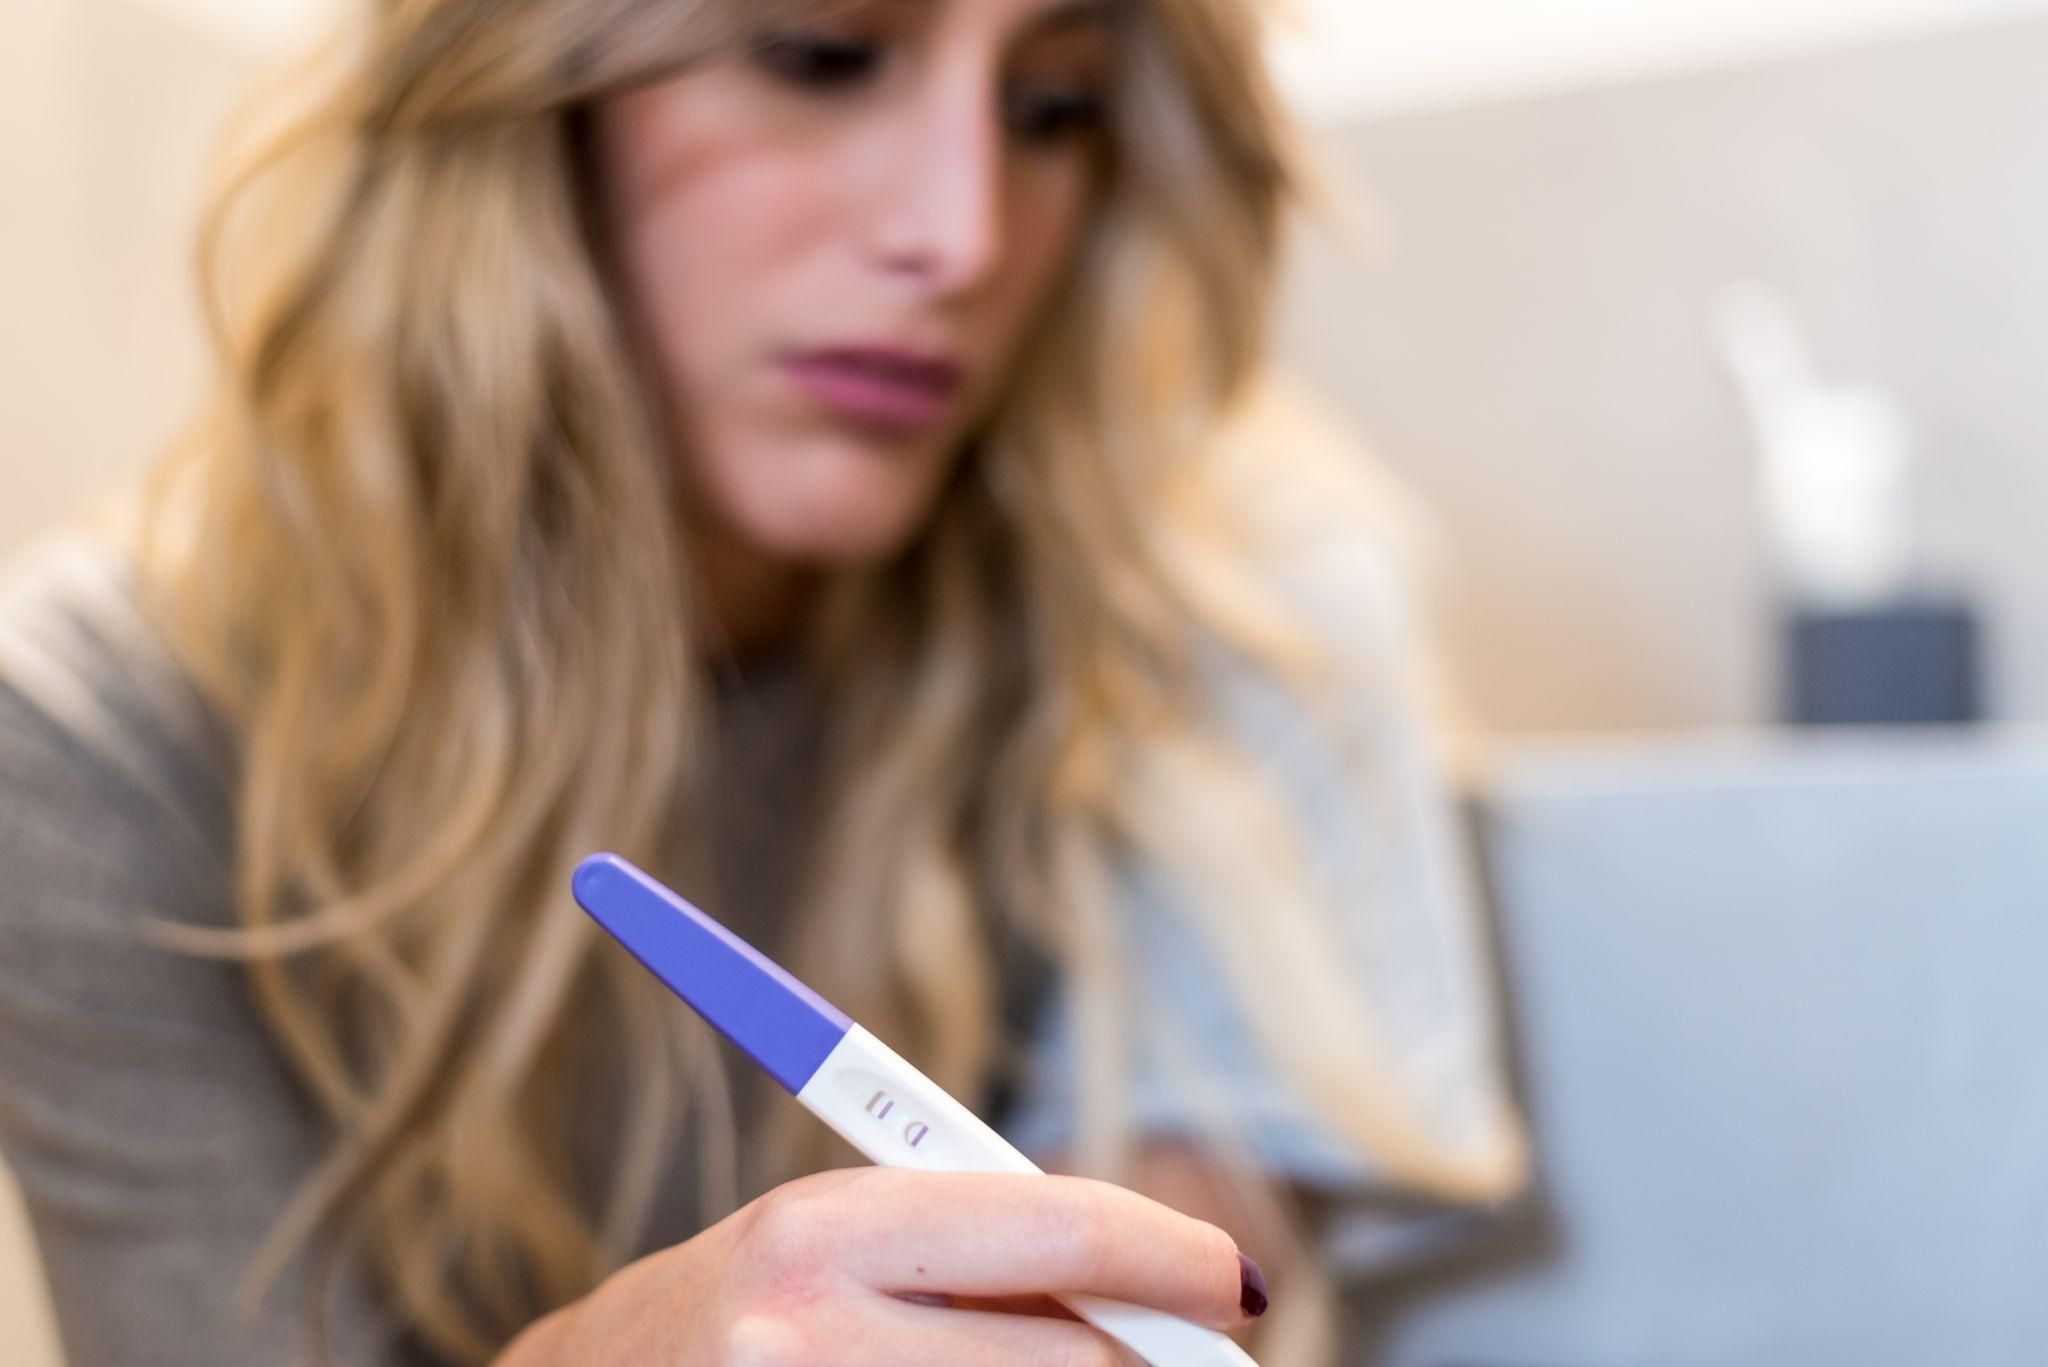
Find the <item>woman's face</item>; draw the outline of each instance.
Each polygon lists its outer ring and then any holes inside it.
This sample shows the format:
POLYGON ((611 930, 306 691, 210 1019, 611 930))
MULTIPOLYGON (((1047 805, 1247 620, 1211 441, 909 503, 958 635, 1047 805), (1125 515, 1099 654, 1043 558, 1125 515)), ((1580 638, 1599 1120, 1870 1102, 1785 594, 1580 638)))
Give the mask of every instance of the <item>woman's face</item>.
POLYGON ((892 554, 919 527, 963 442, 995 398, 1026 331, 1072 253, 1096 189, 1114 36, 1103 0, 860 0, 789 29, 764 32, 750 53, 617 98, 598 111, 598 156, 609 227, 638 325, 652 345, 679 451, 687 510, 696 532, 748 555, 808 567, 863 563, 892 554))

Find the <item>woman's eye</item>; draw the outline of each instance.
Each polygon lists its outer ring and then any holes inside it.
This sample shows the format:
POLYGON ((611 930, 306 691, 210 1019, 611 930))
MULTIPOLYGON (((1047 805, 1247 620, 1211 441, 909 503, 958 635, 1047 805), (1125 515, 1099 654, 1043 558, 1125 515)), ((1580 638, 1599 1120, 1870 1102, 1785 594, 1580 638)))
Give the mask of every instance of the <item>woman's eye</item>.
POLYGON ((1053 144, 1072 139, 1082 139, 1100 132, 1106 124, 1105 102, 1098 96, 1081 92, 1020 93, 1006 100, 1005 120, 1016 136, 1030 143, 1053 144))
POLYGON ((834 90, 855 86, 870 77, 881 63, 882 51, 876 42, 853 38, 790 35, 768 37, 758 42, 754 50, 754 60, 768 71, 793 84, 821 90, 834 90))

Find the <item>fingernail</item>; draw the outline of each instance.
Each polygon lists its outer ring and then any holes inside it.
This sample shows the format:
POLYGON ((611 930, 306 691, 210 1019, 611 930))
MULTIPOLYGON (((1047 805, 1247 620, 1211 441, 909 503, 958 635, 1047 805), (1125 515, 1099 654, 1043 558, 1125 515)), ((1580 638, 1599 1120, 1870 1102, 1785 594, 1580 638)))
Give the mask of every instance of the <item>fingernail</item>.
POLYGON ((1256 1318, 1264 1314, 1268 1306, 1268 1291, 1265 1279, 1257 1264, 1240 1253, 1238 1257, 1241 1273, 1241 1309, 1247 1317, 1256 1318))

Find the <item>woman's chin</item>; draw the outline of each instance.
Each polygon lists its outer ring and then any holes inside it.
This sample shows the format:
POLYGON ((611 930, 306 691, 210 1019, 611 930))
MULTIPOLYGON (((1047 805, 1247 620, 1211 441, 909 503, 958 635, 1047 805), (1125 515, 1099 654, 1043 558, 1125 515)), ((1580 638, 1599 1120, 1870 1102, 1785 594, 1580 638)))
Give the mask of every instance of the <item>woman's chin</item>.
POLYGON ((759 510, 736 528, 757 550, 774 558, 818 569, 857 569, 879 564, 896 556, 913 540, 924 520, 924 502, 903 497, 863 497, 853 493, 829 498, 790 500, 785 493, 778 506, 759 510))
POLYGON ((731 500, 729 524, 759 551, 784 560, 820 568, 858 568, 890 560, 910 544, 929 517, 938 479, 913 457, 883 461, 871 453, 848 454, 825 460, 812 459, 802 478, 763 482, 752 491, 756 497, 731 500))

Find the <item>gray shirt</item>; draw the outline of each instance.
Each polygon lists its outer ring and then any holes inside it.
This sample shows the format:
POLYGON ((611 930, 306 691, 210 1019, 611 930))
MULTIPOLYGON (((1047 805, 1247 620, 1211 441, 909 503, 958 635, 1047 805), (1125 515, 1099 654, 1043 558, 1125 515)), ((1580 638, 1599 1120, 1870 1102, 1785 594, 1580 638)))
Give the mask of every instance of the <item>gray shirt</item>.
MULTIPOLYGON (((228 739, 175 672, 119 592, 106 558, 67 543, 9 583, 0 619, 0 870, 0 1144, 20 1183, 54 1299, 61 1336, 73 1367, 228 1367, 304 1360, 297 1297, 275 1295, 254 1318, 238 1322, 226 1306, 240 1269, 320 1150, 319 1126, 256 1017, 235 967, 154 949, 139 933, 148 918, 223 925, 228 915, 232 828, 228 739)), ((358 1346, 372 1315, 359 1287, 347 1289, 339 1315, 358 1346)))
MULTIPOLYGON (((245 1317, 228 1305, 250 1255, 330 1139, 273 1046, 236 966, 161 949, 141 933, 150 920, 219 927, 231 921, 233 739, 195 693, 136 610, 120 559, 92 542, 54 541, 17 567, 0 598, 0 1147, 20 1180, 72 1367, 235 1367, 308 1361, 301 1269, 245 1317)), ((723 676, 716 691, 722 789, 739 796, 721 805, 714 849, 718 866, 748 871, 722 891, 720 915, 771 946, 788 892, 790 813, 800 810, 816 756, 818 729, 795 672, 773 668, 723 676)), ((428 1358, 393 1329, 361 1281, 342 1280, 330 1316, 346 1363, 411 1364, 428 1358)), ((687 1155, 679 1156, 650 1213, 647 1251, 688 1237, 700 1227, 687 1155)), ((731 1069, 742 1113, 761 1096, 755 1079, 731 1069)), ((602 1135, 576 1135, 580 1148, 601 1155, 602 1135)))
MULTIPOLYGON (((231 910, 233 745, 135 609, 120 558, 90 542, 67 538, 23 560, 0 588, 0 1148, 23 1188, 71 1367, 266 1367, 309 1360, 300 1295, 290 1281, 246 1318, 229 1312, 230 1295, 253 1250, 329 1141, 249 1002, 238 968, 156 949, 140 932, 147 920, 226 925, 231 910)), ((1484 1123, 1502 1100, 1467 910, 1446 874, 1441 806, 1418 776, 1408 717, 1376 715, 1372 729, 1390 749, 1385 791, 1370 804, 1343 790, 1297 717, 1249 680, 1220 688, 1221 706, 1294 792, 1327 872, 1372 907, 1356 924, 1361 992, 1374 995, 1423 1097, 1449 1124, 1484 1123)), ((1119 901, 1133 980, 1133 1110, 1145 1131, 1197 1129, 1198 1094, 1230 1096, 1257 1152, 1271 1170, 1329 1188, 1370 1190, 1373 1161, 1334 1139, 1261 1060, 1217 968, 1175 912, 1168 883, 1133 869, 1119 901)), ((720 698, 721 792, 736 795, 715 834, 722 865, 762 872, 725 890, 721 914, 768 946, 787 890, 774 883, 781 816, 802 803, 817 736, 788 680, 729 682, 720 698)), ((992 1119, 1028 1152, 1054 1147, 1073 1127, 1071 1047, 1055 982, 1049 997, 1011 996, 1030 1062, 1013 1104, 992 1119)), ((427 1360, 391 1326, 364 1285, 343 1281, 333 1319, 344 1361, 398 1367, 427 1360)), ((685 1154, 649 1228, 650 1248, 695 1232, 685 1154)))

